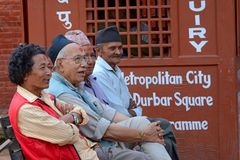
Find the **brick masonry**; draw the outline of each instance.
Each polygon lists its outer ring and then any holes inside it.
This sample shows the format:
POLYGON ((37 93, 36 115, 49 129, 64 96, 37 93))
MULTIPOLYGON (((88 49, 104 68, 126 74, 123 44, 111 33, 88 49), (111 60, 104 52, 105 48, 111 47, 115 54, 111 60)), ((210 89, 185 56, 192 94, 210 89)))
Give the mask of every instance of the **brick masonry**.
POLYGON ((21 22, 22 18, 22 5, 21 0, 0 0, 0 115, 2 114, 6 114, 8 109, 9 104, 11 100, 13 94, 16 88, 9 80, 8 77, 8 72, 7 68, 8 64, 8 60, 11 52, 20 42, 23 42, 23 23, 21 22))

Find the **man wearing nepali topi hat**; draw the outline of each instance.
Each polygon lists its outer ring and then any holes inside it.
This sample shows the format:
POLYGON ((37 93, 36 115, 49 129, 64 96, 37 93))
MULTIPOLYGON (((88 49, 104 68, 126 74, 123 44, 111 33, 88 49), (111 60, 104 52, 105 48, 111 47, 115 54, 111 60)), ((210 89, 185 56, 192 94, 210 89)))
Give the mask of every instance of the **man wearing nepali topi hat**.
POLYGON ((85 111, 80 106, 76 107, 72 105, 63 102, 46 92, 45 89, 48 88, 52 70, 52 64, 49 58, 46 54, 46 51, 37 44, 20 44, 12 53, 8 67, 10 80, 17 85, 17 90, 11 102, 9 109, 9 118, 16 137, 21 147, 24 159, 29 160, 37 160, 42 159, 53 160, 57 159, 76 160, 83 160, 85 159, 98 160, 97 154, 90 146, 87 139, 81 135, 78 131, 79 130, 77 126, 86 124, 88 121, 88 117, 85 111))
MULTIPOLYGON (((163 133, 159 126, 159 122, 150 123, 145 117, 140 117, 130 118, 115 111, 116 110, 102 103, 94 96, 84 90, 81 86, 84 80, 87 65, 87 61, 91 58, 86 53, 83 47, 78 44, 68 40, 63 36, 59 35, 54 40, 48 51, 55 67, 50 81, 49 92, 53 94, 60 99, 71 104, 76 104, 85 109, 89 118, 88 124, 80 127, 80 131, 87 137, 100 143, 102 147, 94 147, 99 159, 115 160, 150 160, 152 153, 148 151, 157 146, 162 146, 163 141, 162 137, 163 133), (143 150, 139 151, 132 150, 136 143, 138 143, 142 146, 143 150), (60 44, 61 50, 59 47, 60 44)), ((159 158, 156 160, 168 160, 171 158, 159 158)))
MULTIPOLYGON (((101 30, 96 33, 96 51, 98 56, 95 65, 92 76, 97 79, 97 83, 101 87, 102 91, 105 96, 104 102, 115 109, 119 112, 129 117, 142 116, 142 110, 141 106, 136 105, 134 101, 122 76, 122 72, 118 65, 120 63, 123 52, 123 48, 122 44, 121 37, 116 26, 111 26, 101 30)), ((164 131, 165 147, 169 154, 173 160, 179 160, 176 145, 176 140, 170 123, 168 120, 160 118, 148 118, 151 122, 155 122, 160 121, 160 126, 164 131)), ((101 95, 96 95, 96 97, 101 97, 101 95)))

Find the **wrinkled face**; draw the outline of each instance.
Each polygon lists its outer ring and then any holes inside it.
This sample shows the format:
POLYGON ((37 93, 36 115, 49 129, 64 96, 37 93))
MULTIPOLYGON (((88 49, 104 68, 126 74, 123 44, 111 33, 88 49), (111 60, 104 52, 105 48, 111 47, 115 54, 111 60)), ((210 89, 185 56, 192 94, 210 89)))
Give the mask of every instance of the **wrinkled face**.
POLYGON ((85 79, 87 79, 88 76, 92 74, 94 67, 96 59, 96 53, 95 53, 92 45, 84 45, 86 46, 82 46, 82 47, 84 50, 87 56, 89 57, 87 62, 86 71, 86 75, 85 79))
POLYGON ((84 79, 86 72, 87 62, 89 58, 87 54, 84 51, 78 44, 73 43, 66 46, 69 48, 65 51, 68 51, 64 54, 63 58, 58 59, 57 64, 58 62, 59 69, 63 77, 65 77, 70 83, 76 87, 78 87, 80 83, 80 82, 84 81, 84 79))
POLYGON ((120 60, 123 52, 122 43, 120 42, 111 42, 103 44, 102 50, 100 50, 99 55, 113 68, 118 64, 120 63, 120 60))
POLYGON ((44 89, 49 87, 49 81, 51 77, 52 69, 52 64, 50 58, 43 54, 39 54, 32 57, 33 64, 32 69, 32 70, 24 79, 24 86, 29 86, 27 87, 31 92, 35 93, 42 92, 40 91, 44 89))

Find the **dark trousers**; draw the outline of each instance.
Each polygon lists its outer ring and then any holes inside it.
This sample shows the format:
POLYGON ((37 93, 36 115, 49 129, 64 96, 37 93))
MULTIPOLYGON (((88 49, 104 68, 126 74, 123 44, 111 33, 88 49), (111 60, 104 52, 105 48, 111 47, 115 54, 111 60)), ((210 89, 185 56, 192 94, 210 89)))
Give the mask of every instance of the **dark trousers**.
POLYGON ((160 126, 164 131, 164 140, 166 145, 165 146, 166 149, 172 159, 173 160, 179 160, 177 149, 175 136, 173 132, 172 127, 169 121, 165 119, 161 118, 148 118, 150 122, 153 122, 160 121, 160 126))

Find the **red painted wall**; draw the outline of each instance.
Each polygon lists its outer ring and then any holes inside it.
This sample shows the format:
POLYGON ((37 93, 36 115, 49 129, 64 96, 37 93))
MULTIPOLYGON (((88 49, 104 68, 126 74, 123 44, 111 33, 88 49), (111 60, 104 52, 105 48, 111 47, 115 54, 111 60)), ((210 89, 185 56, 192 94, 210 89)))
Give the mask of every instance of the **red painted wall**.
MULTIPOLYGON (((150 106, 144 107, 145 114, 155 117, 163 117, 175 122, 200 121, 204 123, 208 120, 208 126, 207 130, 191 130, 179 129, 175 131, 178 143, 180 158, 184 160, 237 160, 240 156, 240 142, 239 138, 240 124, 238 120, 240 116, 240 53, 235 50, 240 46, 239 40, 236 44, 236 37, 240 40, 239 29, 239 10, 240 6, 238 1, 214 0, 202 0, 207 3, 204 11, 197 13, 190 10, 189 4, 192 0, 168 0, 170 3, 171 12, 169 20, 172 24, 168 33, 172 35, 169 44, 171 48, 170 58, 161 57, 148 59, 128 58, 122 61, 121 67, 127 76, 131 71, 140 76, 148 76, 152 77, 160 71, 167 71, 174 75, 180 75, 183 77, 192 70, 202 71, 212 77, 211 83, 211 87, 206 89, 197 84, 188 84, 185 80, 182 85, 151 85, 148 90, 145 86, 130 85, 129 87, 131 92, 139 93, 146 97, 150 97, 155 91, 158 96, 164 96, 173 97, 173 93, 180 92, 182 96, 212 96, 214 100, 214 105, 205 105, 201 107, 194 106, 187 112, 183 105, 177 106, 173 103, 167 108, 150 106), (202 40, 197 37, 192 38, 189 35, 189 28, 199 27, 206 28, 206 38, 202 39, 209 41, 200 53, 196 53, 193 47, 189 42, 202 40), (200 26, 194 21, 198 13, 201 17, 200 26)), ((90 4, 86 4, 84 0, 71 0, 69 4, 61 3, 65 1, 49 0, 24 0, 28 3, 27 8, 26 21, 24 22, 22 17, 21 0, 0 0, 0 115, 7 112, 7 108, 15 88, 8 80, 7 73, 7 65, 10 52, 17 44, 23 40, 24 35, 22 22, 26 23, 26 40, 48 47, 55 34, 67 32, 63 24, 58 18, 56 11, 71 11, 70 19, 73 24, 72 30, 76 28, 87 32, 88 36, 94 37, 94 33, 88 25, 97 27, 98 23, 91 15, 96 12, 93 12, 90 4)), ((193 0, 199 6, 200 0, 193 0)))
POLYGON ((8 76, 8 68, 7 70, 9 56, 13 48, 14 48, 21 42, 22 42, 23 33, 22 16, 22 4, 21 0, 0 0, 0 115, 6 113, 11 99, 13 94, 15 90, 15 85, 14 85, 9 81, 8 76))

